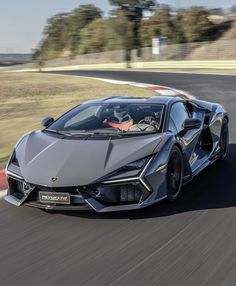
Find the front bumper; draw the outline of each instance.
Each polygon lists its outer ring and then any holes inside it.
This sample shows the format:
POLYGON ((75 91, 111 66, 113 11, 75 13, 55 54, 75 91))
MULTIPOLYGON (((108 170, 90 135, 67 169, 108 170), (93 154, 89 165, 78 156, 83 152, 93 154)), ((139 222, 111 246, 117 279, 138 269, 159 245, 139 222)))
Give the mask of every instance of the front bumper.
POLYGON ((32 185, 25 183, 23 179, 12 174, 8 178, 9 188, 5 200, 10 203, 16 206, 28 206, 48 210, 57 210, 61 211, 72 210, 89 210, 93 209, 97 212, 109 212, 130 210, 139 209, 145 207, 143 203, 150 193, 145 188, 139 181, 128 182, 119 182, 119 185, 112 182, 110 186, 104 185, 99 185, 97 188, 93 187, 75 187, 57 188, 55 189, 32 185), (40 191, 52 193, 52 192, 59 193, 67 193, 70 197, 70 204, 45 203, 40 201, 39 196, 40 191), (119 193, 121 189, 128 188, 127 186, 131 186, 129 190, 126 191, 127 197, 127 201, 119 201, 121 194, 108 196, 105 190, 105 195, 100 193, 100 197, 96 197, 94 190, 105 187, 110 187, 114 192, 118 189, 119 193), (141 195, 137 198, 137 192, 141 195), (23 189, 26 187, 27 185, 27 189, 23 189))
POLYGON ((165 180, 166 176, 166 165, 159 162, 157 162, 158 168, 148 168, 153 158, 151 158, 145 166, 139 173, 136 171, 129 177, 114 176, 94 185, 84 186, 66 187, 52 188, 30 184, 24 181, 23 177, 16 173, 14 168, 8 168, 6 172, 8 177, 9 189, 5 200, 12 204, 19 206, 24 205, 43 209, 54 210, 85 210, 92 209, 98 212, 110 212, 140 209, 148 206, 163 200, 167 197, 165 180), (53 202, 47 203, 40 201, 39 192, 43 192, 54 193, 56 195, 61 195, 58 193, 65 193, 70 196, 69 204, 58 204, 53 202))

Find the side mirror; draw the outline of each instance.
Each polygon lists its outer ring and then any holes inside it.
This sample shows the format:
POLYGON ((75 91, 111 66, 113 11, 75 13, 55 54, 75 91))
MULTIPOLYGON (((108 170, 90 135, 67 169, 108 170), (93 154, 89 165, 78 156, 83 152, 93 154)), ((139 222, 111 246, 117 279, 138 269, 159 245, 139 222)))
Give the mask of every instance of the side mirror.
POLYGON ((48 117, 44 118, 41 122, 41 123, 44 127, 48 127, 53 121, 54 123, 54 119, 51 117, 48 117))
POLYGON ((195 119, 189 118, 191 119, 186 119, 184 122, 184 126, 183 126, 185 130, 199 129, 200 128, 202 123, 201 120, 197 119, 195 119))

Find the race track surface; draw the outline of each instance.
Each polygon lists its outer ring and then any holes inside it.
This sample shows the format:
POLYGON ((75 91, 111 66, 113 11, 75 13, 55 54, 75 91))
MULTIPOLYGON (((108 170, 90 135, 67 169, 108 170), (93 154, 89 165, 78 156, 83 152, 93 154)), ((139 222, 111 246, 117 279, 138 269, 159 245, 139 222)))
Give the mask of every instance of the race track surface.
POLYGON ((147 72, 95 71, 71 71, 64 73, 69 74, 100 77, 164 85, 188 91, 199 98, 221 103, 227 108, 230 118, 230 156, 228 161, 216 163, 203 172, 185 187, 183 195, 177 202, 171 203, 164 202, 145 210, 111 214, 98 214, 91 212, 50 213, 30 208, 17 208, 8 204, 4 201, 0 200, 0 285, 20 285, 24 286, 41 285, 136 285, 155 285, 178 286, 189 285, 193 286, 206 285, 236 285, 236 102, 236 77, 230 76, 180 74, 147 72))

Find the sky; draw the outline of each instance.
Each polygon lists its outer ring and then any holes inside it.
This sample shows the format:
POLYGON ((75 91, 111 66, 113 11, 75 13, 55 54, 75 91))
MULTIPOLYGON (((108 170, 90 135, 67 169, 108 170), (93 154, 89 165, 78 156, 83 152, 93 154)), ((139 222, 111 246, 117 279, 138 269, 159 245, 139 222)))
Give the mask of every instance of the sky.
MULTIPOLYGON (((83 4, 93 4, 97 6, 105 12, 106 16, 111 8, 108 0, 19 0, 0 0, 1 7, 0 12, 0 53, 30 53, 38 44, 42 36, 42 32, 48 18, 60 12, 68 12, 83 4)), ((157 2, 171 5, 175 7, 202 6, 212 7, 230 8, 235 2, 235 0, 162 0, 157 2)))

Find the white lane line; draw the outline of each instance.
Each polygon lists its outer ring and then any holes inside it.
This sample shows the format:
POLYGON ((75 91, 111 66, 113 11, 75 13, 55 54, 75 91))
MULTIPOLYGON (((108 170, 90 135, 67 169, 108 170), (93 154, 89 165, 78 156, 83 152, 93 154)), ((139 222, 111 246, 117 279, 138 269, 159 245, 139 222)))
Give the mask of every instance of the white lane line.
POLYGON ((2 199, 6 196, 7 192, 7 190, 0 190, 0 199, 2 199))
POLYGON ((108 79, 93 77, 91 77, 81 76, 84 77, 91 79, 91 78, 96 80, 103 81, 109 83, 118 84, 123 85, 128 84, 128 85, 133 83, 134 82, 126 81, 116 80, 108 79))

